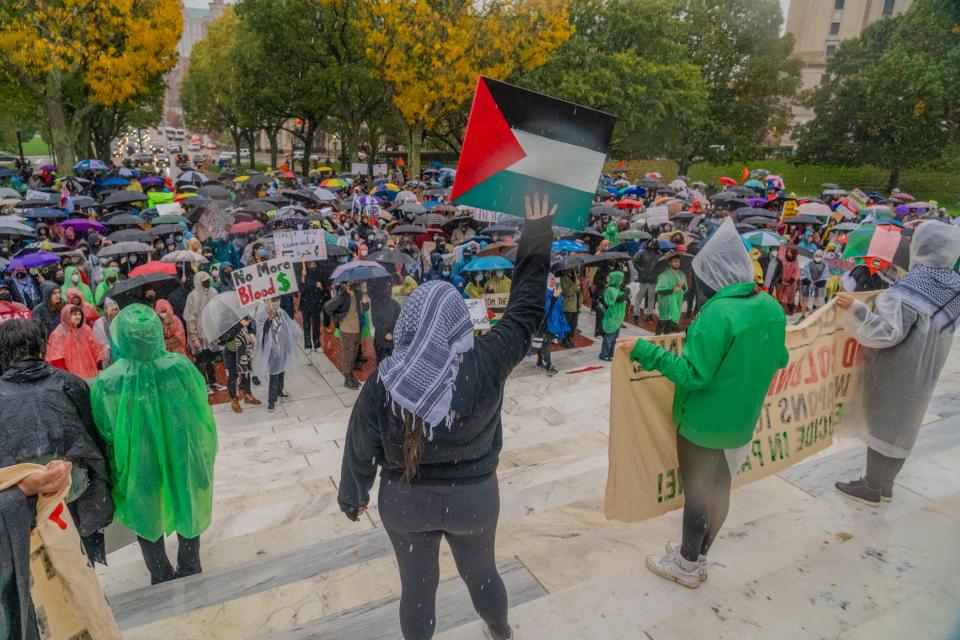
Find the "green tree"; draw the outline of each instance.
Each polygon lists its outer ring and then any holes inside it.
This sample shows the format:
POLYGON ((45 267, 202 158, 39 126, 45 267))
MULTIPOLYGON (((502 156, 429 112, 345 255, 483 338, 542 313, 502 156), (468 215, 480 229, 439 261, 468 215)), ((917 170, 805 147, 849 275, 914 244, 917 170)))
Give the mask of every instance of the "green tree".
POLYGON ((942 157, 958 140, 957 132, 960 125, 960 6, 950 0, 919 0, 906 13, 872 24, 857 39, 844 42, 828 64, 826 81, 806 96, 806 104, 814 110, 815 118, 797 130, 799 139, 798 156, 804 161, 855 166, 870 163, 888 171, 888 190, 898 186, 903 169, 925 165, 942 157))
POLYGON ((686 174, 693 163, 707 157, 717 160, 742 160, 753 154, 773 126, 784 127, 790 117, 789 100, 800 86, 800 61, 790 58, 794 43, 792 34, 780 35, 783 17, 778 0, 676 0, 674 18, 680 30, 680 42, 686 51, 682 58, 696 67, 707 92, 706 99, 694 125, 681 121, 661 132, 670 142, 666 155, 676 162, 681 174, 686 174))
POLYGON ((672 19, 675 3, 671 0, 573 0, 570 9, 571 20, 575 28, 574 35, 554 52, 542 67, 516 75, 512 80, 521 86, 616 115, 618 119, 611 145, 611 155, 623 157, 657 157, 676 147, 680 133, 699 123, 706 108, 706 90, 696 67, 683 59, 679 23, 672 19))

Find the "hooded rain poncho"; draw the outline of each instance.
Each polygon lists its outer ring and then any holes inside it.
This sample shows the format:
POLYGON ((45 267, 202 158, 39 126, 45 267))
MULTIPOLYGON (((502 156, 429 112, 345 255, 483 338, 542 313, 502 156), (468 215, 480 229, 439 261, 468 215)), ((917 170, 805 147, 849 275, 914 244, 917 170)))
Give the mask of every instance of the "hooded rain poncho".
POLYGON ((960 256, 960 228, 931 220, 917 227, 911 242, 910 272, 894 285, 876 297, 873 311, 857 300, 841 318, 841 325, 864 347, 864 370, 860 380, 861 388, 851 391, 849 410, 853 417, 849 422, 866 426, 866 433, 860 434, 869 447, 888 457, 903 458, 908 456, 915 442, 926 410, 951 347, 960 307, 960 276, 953 268, 960 256))
POLYGON ((606 309, 603 318, 602 326, 604 333, 613 333, 619 330, 625 317, 627 301, 624 297, 624 293, 620 288, 624 278, 624 272, 616 270, 609 274, 607 282, 607 286, 604 290, 603 299, 606 309))
POLYGON ((256 373, 274 375, 285 372, 296 364, 302 340, 298 334, 299 326, 278 306, 274 306, 274 318, 269 320, 269 308, 265 306, 256 318, 256 327, 263 328, 257 332, 253 358, 253 369, 256 373))
POLYGON ((166 351, 161 321, 153 310, 141 304, 134 304, 123 309, 111 323, 111 336, 120 358, 91 385, 92 411, 99 432, 110 448, 114 499, 117 517, 138 535, 152 542, 174 531, 188 538, 199 536, 211 522, 214 464, 217 451, 217 430, 208 402, 204 377, 186 357, 166 351))
POLYGON ((88 285, 84 283, 79 269, 73 265, 66 267, 64 273, 64 283, 61 287, 61 292, 65 300, 69 289, 74 288, 80 291, 85 301, 90 305, 94 305, 94 297, 88 285), (72 282, 74 274, 78 278, 76 283, 72 282))
POLYGON ((103 347, 96 338, 91 328, 83 322, 78 329, 71 324, 71 313, 77 306, 68 304, 61 309, 61 322, 49 337, 46 359, 49 363, 85 379, 94 378, 98 373, 98 363, 102 362, 104 352, 103 347))

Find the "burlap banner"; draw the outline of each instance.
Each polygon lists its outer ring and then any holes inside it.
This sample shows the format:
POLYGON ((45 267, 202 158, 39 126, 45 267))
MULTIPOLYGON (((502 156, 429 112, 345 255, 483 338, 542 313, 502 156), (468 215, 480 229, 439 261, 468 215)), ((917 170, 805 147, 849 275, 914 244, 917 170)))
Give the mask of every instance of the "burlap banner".
MULTIPOLYGON (((789 365, 777 373, 772 382, 755 432, 751 452, 733 481, 735 487, 777 472, 827 447, 842 419, 841 410, 861 371, 860 345, 838 325, 840 311, 832 302, 798 325, 787 326, 786 342, 790 355, 789 365)), ((606 518, 632 522, 643 520, 682 507, 683 489, 677 466, 676 433, 672 419, 673 384, 657 372, 635 371, 628 357, 636 340, 628 340, 616 348, 612 371, 608 480, 605 499, 606 518)), ((682 352, 684 334, 646 338, 676 353, 682 352)))

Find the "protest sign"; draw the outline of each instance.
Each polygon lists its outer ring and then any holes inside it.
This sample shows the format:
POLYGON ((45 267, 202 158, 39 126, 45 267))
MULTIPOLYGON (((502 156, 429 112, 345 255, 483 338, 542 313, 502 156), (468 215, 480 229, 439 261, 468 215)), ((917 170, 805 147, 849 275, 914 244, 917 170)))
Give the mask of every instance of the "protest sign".
POLYGON ((162 204, 169 204, 174 202, 174 193, 165 191, 151 191, 147 193, 148 203, 148 207, 156 207, 162 204))
POLYGON ((615 122, 614 116, 481 76, 478 80, 451 195, 454 203, 497 211, 520 217, 525 215, 525 195, 536 193, 548 197, 551 205, 559 205, 555 225, 576 229, 584 229, 591 208, 615 122))
POLYGON ((33 201, 52 202, 56 195, 48 192, 30 189, 26 192, 24 200, 27 201, 33 201))
POLYGON ((294 262, 315 261, 327 259, 327 253, 324 232, 320 229, 305 229, 307 230, 275 231, 273 238, 277 256, 289 259, 294 262))
POLYGON ((493 321, 496 322, 501 318, 509 302, 509 293, 488 293, 483 296, 482 300, 484 301, 486 308, 494 314, 493 321))
POLYGON ((646 224, 649 226, 667 224, 669 223, 669 210, 667 206, 656 206, 646 209, 646 224))
POLYGON ((166 215, 176 215, 178 216, 182 215, 182 209, 180 203, 176 202, 171 202, 169 203, 160 203, 155 206, 159 216, 166 215))
MULTIPOLYGON (((368 163, 358 162, 353 162, 351 165, 351 173, 355 175, 366 175, 369 167, 368 163)), ((375 163, 373 166, 373 175, 376 177, 382 177, 387 175, 388 167, 386 163, 375 163)))
POLYGON ((277 258, 234 271, 232 275, 236 291, 240 300, 241 307, 246 307, 262 301, 290 293, 294 293, 298 291, 294 262, 288 258, 277 258))
POLYGON ((489 330, 491 326, 486 304, 483 299, 466 299, 465 302, 467 306, 473 326, 474 330, 479 331, 484 331, 489 330))
MULTIPOLYGON (((776 373, 769 387, 755 431, 750 453, 732 481, 736 487, 780 471, 828 446, 836 429, 843 427, 851 412, 842 411, 864 368, 861 346, 838 325, 840 309, 832 301, 800 324, 787 327, 786 342, 790 357, 788 366, 776 373)), ((678 467, 676 448, 677 433, 672 420, 673 384, 658 372, 634 371, 629 355, 636 340, 627 340, 616 348, 612 372, 608 478, 605 499, 606 518, 630 522, 640 521, 682 507, 683 489, 678 467)), ((647 339, 677 354, 683 352, 684 334, 639 338, 647 339)), ((860 297, 870 301, 872 294, 860 297)))
POLYGON ((472 209, 471 215, 473 219, 479 222, 490 223, 496 223, 498 214, 497 212, 484 209, 472 209))

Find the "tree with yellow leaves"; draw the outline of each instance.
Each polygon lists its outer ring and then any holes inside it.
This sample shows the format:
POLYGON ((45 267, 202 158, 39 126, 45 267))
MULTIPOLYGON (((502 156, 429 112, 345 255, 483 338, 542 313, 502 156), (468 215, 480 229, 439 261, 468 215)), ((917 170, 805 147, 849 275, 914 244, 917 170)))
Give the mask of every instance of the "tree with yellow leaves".
POLYGON ((365 33, 368 54, 374 61, 391 93, 392 103, 405 124, 409 139, 409 165, 414 174, 419 170, 421 142, 425 134, 442 125, 446 118, 462 109, 471 98, 479 74, 503 80, 516 71, 535 68, 543 64, 550 53, 571 36, 573 31, 568 12, 569 0, 491 0, 484 2, 469 0, 371 0, 364 5, 359 24, 365 33))
POLYGON ((74 164, 77 143, 94 112, 100 113, 104 107, 124 109, 163 89, 163 83, 157 80, 176 64, 176 47, 183 27, 181 0, 3 0, 0 4, 0 54, 3 60, 0 73, 43 105, 46 127, 58 162, 65 170, 74 164))

